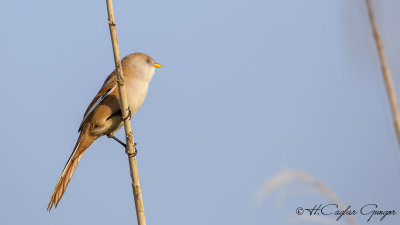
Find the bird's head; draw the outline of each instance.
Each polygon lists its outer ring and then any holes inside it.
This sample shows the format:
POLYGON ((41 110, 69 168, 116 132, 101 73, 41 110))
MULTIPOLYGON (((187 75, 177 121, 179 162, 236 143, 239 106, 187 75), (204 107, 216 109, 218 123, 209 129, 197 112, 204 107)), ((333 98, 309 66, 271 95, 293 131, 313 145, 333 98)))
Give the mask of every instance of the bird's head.
MULTIPOLYGON (((150 81, 152 77, 154 74, 156 68, 162 67, 162 65, 158 63, 154 62, 156 61, 146 54, 142 53, 135 53, 128 55, 122 59, 122 65, 127 68, 134 73, 132 75, 134 75, 145 79, 149 81, 150 81)), ((127 76, 129 76, 130 75, 128 72, 127 76)), ((124 74, 125 76, 125 70, 124 72, 123 70, 124 74)))

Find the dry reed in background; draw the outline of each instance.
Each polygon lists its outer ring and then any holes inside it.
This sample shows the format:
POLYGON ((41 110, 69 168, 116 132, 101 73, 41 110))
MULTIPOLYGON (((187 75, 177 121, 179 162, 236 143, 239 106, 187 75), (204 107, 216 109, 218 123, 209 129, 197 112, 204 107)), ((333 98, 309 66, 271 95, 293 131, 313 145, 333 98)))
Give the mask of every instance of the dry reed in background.
POLYGON ((390 73, 386 60, 383 48, 383 44, 379 34, 373 10, 371 4, 371 0, 366 0, 366 6, 367 4, 369 18, 373 33, 373 35, 377 48, 381 65, 381 67, 389 99, 395 127, 396 132, 399 146, 400 146, 400 118, 397 103, 395 90, 390 73))

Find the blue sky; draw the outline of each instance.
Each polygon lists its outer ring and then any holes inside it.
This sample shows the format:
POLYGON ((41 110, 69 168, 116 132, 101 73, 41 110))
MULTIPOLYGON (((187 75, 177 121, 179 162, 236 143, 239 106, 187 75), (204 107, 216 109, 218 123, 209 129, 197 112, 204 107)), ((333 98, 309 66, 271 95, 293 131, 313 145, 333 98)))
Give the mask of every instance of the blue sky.
MULTIPOLYGON (((277 195, 269 196, 258 205, 252 200, 264 182, 282 170, 288 168, 305 171, 324 182, 348 205, 356 207, 372 202, 384 209, 400 210, 400 156, 385 88, 364 0, 321 1, 317 0, 243 1, 172 1, 113 1, 121 56, 136 52, 145 52, 164 65, 154 76, 146 101, 132 121, 135 139, 139 148, 138 162, 146 215, 148 224, 291 224, 288 218, 295 217, 295 208, 329 202, 321 196, 309 194, 291 196, 278 207, 275 202, 277 195)), ((104 137, 96 141, 85 154, 58 208, 49 213, 45 210, 52 191, 78 136, 77 130, 85 110, 107 76, 114 68, 105 1, 7 1, 2 4, 0 48, 3 99, 0 116, 2 148, 0 155, 0 223, 9 225, 20 224, 136 224, 127 157, 119 144, 104 137)), ((397 94, 400 100, 400 28, 400 2, 395 0, 374 0, 373 4, 397 94)), ((375 224, 400 224, 400 214, 388 218, 375 224)), ((365 217, 355 216, 360 225, 365 223, 365 217)))

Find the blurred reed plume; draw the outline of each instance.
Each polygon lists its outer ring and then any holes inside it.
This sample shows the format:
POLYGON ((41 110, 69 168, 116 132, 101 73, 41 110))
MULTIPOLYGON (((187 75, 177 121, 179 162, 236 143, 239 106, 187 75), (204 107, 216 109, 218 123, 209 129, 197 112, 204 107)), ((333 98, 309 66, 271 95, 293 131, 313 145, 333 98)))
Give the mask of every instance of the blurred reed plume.
POLYGON ((366 0, 366 3, 368 11, 369 18, 373 33, 373 35, 377 48, 381 65, 381 68, 385 82, 387 90, 394 121, 395 128, 399 145, 400 145, 400 116, 398 110, 396 96, 394 87, 388 66, 386 60, 383 48, 383 44, 379 34, 373 10, 371 4, 371 0, 366 0))
MULTIPOLYGON (((260 204, 265 198, 275 190, 279 190, 283 188, 288 186, 293 183, 297 180, 304 181, 313 185, 318 193, 321 193, 324 197, 328 198, 331 202, 338 205, 339 210, 344 210, 347 208, 343 203, 324 183, 310 175, 302 171, 294 170, 290 169, 286 169, 278 173, 273 177, 265 182, 261 187, 255 197, 255 201, 260 204)), ((296 219, 301 219, 310 221, 317 222, 324 224, 338 224, 337 220, 333 220, 319 216, 297 216, 296 219)), ((353 225, 357 225, 356 220, 352 217, 348 215, 344 215, 349 224, 353 225)))

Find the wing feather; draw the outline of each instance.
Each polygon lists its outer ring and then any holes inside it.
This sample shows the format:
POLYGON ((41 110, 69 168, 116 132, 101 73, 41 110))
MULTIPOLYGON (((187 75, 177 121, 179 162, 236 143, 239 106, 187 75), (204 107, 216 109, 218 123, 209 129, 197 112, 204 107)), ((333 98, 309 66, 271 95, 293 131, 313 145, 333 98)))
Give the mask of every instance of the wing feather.
POLYGON ((83 117, 83 119, 79 127, 78 132, 80 132, 84 123, 85 123, 92 114, 97 107, 113 92, 116 87, 115 71, 109 75, 105 81, 102 87, 98 93, 89 105, 83 117))

